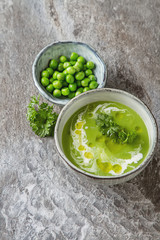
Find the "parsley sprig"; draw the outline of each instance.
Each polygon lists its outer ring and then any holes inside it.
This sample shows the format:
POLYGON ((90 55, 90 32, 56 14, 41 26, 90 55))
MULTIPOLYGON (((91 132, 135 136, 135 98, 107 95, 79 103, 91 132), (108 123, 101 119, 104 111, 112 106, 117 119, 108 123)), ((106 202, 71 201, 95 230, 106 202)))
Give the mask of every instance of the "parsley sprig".
POLYGON ((113 117, 109 115, 104 113, 100 113, 99 115, 98 113, 96 120, 96 124, 98 125, 99 129, 103 135, 107 135, 105 136, 112 138, 114 142, 118 143, 123 144, 127 143, 130 144, 134 141, 137 136, 137 135, 136 131, 127 131, 119 125, 118 124, 114 122, 113 117))
POLYGON ((30 123, 30 125, 35 134, 41 137, 52 136, 54 135, 54 129, 58 115, 57 113, 53 112, 53 106, 50 106, 46 103, 39 104, 39 95, 37 99, 34 95, 33 97, 32 97, 27 109, 27 119, 30 123))

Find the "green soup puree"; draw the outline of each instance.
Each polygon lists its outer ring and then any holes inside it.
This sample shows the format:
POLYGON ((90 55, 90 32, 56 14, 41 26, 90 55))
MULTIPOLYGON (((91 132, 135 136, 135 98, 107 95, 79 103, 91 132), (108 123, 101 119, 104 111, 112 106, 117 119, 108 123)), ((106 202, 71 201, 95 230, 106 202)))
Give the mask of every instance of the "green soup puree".
POLYGON ((115 102, 96 102, 85 106, 80 109, 70 117, 65 126, 62 135, 62 143, 64 152, 66 156, 74 165, 83 170, 89 173, 96 175, 103 176, 107 176, 120 175, 128 172, 134 169, 142 163, 148 152, 149 146, 149 142, 148 133, 145 125, 142 119, 135 111, 128 107, 122 104, 115 102), (132 143, 121 143, 115 142, 112 138, 105 135, 100 131, 99 127, 96 122, 97 116, 102 113, 111 116, 114 122, 129 132, 132 131, 136 132, 136 137, 132 143))

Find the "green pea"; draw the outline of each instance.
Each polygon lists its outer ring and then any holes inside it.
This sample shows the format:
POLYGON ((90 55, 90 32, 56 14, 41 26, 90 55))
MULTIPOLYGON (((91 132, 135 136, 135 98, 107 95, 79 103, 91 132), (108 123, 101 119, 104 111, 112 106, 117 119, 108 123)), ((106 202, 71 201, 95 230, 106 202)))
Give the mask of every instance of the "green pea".
POLYGON ((72 76, 75 72, 75 69, 72 67, 68 67, 67 70, 68 74, 72 74, 72 76))
POLYGON ((88 65, 84 64, 83 69, 84 71, 87 70, 87 66, 88 65))
POLYGON ((67 62, 67 57, 65 56, 61 56, 60 59, 61 64, 62 63, 67 62))
POLYGON ((86 78, 81 81, 81 85, 84 87, 87 87, 90 81, 88 78, 86 78))
POLYGON ((67 70, 66 68, 63 72, 66 77, 67 73, 68 75, 67 70))
POLYGON ((96 77, 93 75, 89 75, 89 77, 88 78, 92 81, 96 81, 96 77))
POLYGON ((52 91, 53 93, 54 86, 53 88, 53 84, 49 84, 46 88, 47 91, 51 93, 52 91))
POLYGON ((49 64, 49 67, 55 69, 56 69, 58 65, 58 61, 54 59, 52 59, 49 64))
POLYGON ((75 97, 75 93, 73 92, 72 92, 68 95, 68 99, 69 97, 71 99, 75 97))
POLYGON ((50 83, 53 83, 54 79, 52 78, 49 79, 50 83))
POLYGON ((75 94, 76 97, 78 95, 81 94, 81 92, 77 90, 75 94))
POLYGON ((64 70, 63 63, 59 63, 58 66, 58 71, 62 72, 64 70))
POLYGON ((69 62, 65 62, 63 65, 64 69, 65 69, 71 66, 71 63, 69 62))
POLYGON ((64 81, 65 79, 65 74, 63 73, 58 73, 57 75, 57 79, 61 81, 64 81))
POLYGON ((53 87, 56 89, 61 89, 62 87, 62 82, 58 80, 55 80, 53 83, 53 87))
POLYGON ((66 76, 66 82, 69 83, 74 83, 74 79, 73 75, 69 74, 66 76))
POLYGON ((76 65, 75 63, 74 67, 76 71, 77 72, 78 72, 83 69, 83 64, 80 62, 76 62, 76 65))
POLYGON ((83 92, 89 91, 91 89, 89 87, 85 87, 83 90, 83 92))
POLYGON ((49 76, 53 75, 53 71, 54 72, 52 68, 47 68, 46 71, 48 71, 49 75, 49 76))
POLYGON ((66 88, 62 88, 61 91, 61 92, 63 96, 68 96, 70 93, 70 91, 68 87, 64 87, 66 88))
POLYGON ((59 98, 61 95, 61 90, 57 89, 56 88, 53 92, 53 96, 59 98))
POLYGON ((92 71, 93 70, 88 69, 85 71, 85 75, 88 76, 93 74, 92 71))
POLYGON ((88 61, 87 64, 86 64, 88 69, 93 69, 94 67, 94 63, 92 61, 88 61))
POLYGON ((81 81, 76 81, 77 85, 77 87, 81 87, 82 85, 81 86, 81 81))
POLYGON ((53 75, 53 79, 56 80, 57 78, 57 74, 59 74, 58 70, 57 72, 56 70, 53 75))
POLYGON ((75 83, 70 83, 69 86, 68 86, 70 91, 72 92, 76 91, 77 87, 77 84, 75 83))
POLYGON ((82 93, 83 92, 83 88, 81 87, 76 90, 82 93))
POLYGON ((63 87, 68 87, 68 83, 65 81, 63 81, 62 84, 63 87))
POLYGON ((77 61, 82 63, 83 65, 86 61, 85 58, 81 56, 79 56, 77 60, 77 61))
POLYGON ((83 79, 85 76, 85 74, 82 70, 81 72, 76 73, 75 77, 77 81, 78 79, 78 81, 83 79))
POLYGON ((48 78, 44 77, 42 78, 41 79, 41 83, 44 87, 48 86, 50 82, 48 78))
POLYGON ((77 53, 73 52, 72 52, 70 57, 71 61, 76 61, 79 55, 77 53))
POLYGON ((94 89, 98 87, 98 83, 95 81, 91 81, 89 85, 90 90, 91 89, 94 89))
POLYGON ((43 70, 45 71, 42 71, 41 76, 44 77, 49 78, 49 76, 50 76, 48 71, 47 70, 43 70))
POLYGON ((75 68, 75 64, 73 67, 74 67, 76 73, 80 72, 81 71, 80 68, 76 67, 75 68))
POLYGON ((70 61, 70 63, 72 66, 76 64, 76 61, 70 61))

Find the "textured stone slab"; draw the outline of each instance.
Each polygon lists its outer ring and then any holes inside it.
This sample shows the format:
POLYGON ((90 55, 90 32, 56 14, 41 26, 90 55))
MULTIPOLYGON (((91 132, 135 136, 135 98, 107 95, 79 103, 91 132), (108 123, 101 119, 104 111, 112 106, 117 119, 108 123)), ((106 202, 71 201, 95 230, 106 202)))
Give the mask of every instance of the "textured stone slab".
MULTIPOLYGON (((160 2, 156 0, 137 0, 133 1, 117 0, 113 1, 95 0, 78 1, 74 0, 53 0, 39 0, 14 0, 0 0, 0 51, 1 55, 0 62, 1 69, 0 74, 0 114, 1 118, 0 127, 0 240, 31 240, 40 239, 45 240, 60 239, 97 240, 101 239, 108 240, 160 240, 160 155, 159 144, 153 161, 148 166, 138 177, 127 183, 112 187, 96 186, 81 182, 66 169, 56 152, 53 138, 41 139, 33 134, 26 120, 26 107, 31 96, 38 93, 33 84, 31 66, 36 55, 46 44, 59 40, 73 40, 82 41, 92 45, 97 50, 104 60, 108 68, 109 74, 107 87, 124 89, 137 96, 147 104, 153 112, 160 127, 160 2)), ((55 110, 61 111, 56 105, 55 110)))

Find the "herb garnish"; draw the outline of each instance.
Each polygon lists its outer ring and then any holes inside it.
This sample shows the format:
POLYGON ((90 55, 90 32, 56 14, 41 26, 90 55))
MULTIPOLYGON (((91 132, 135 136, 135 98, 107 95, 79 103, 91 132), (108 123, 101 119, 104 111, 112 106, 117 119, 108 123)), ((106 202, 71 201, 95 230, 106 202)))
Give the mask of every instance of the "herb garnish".
POLYGON ((57 113, 53 112, 53 106, 50 106, 46 103, 39 104, 39 96, 38 96, 37 100, 35 96, 34 96, 32 97, 27 109, 27 119, 30 123, 30 125, 35 133, 37 135, 41 137, 52 136, 54 135, 54 129, 58 115, 57 113))
POLYGON ((118 124, 114 122, 113 117, 109 115, 104 113, 101 113, 97 115, 96 123, 99 127, 100 130, 103 135, 107 135, 105 136, 112 138, 114 142, 122 144, 126 143, 130 144, 134 141, 137 136, 137 134, 134 130, 129 132, 127 131, 119 125, 118 124))

